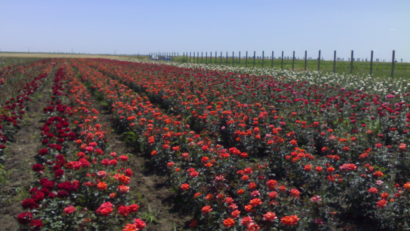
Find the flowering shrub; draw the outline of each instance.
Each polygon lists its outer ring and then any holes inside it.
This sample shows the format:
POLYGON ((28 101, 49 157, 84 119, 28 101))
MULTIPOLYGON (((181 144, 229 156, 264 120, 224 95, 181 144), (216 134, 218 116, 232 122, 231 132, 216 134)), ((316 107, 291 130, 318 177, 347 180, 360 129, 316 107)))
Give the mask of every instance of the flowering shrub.
POLYGON ((68 64, 59 66, 54 78, 53 93, 49 106, 43 109, 45 122, 41 130, 41 137, 42 147, 36 156, 37 162, 32 167, 38 180, 34 182, 34 186, 30 191, 31 197, 24 200, 21 205, 28 210, 18 216, 19 223, 24 227, 32 230, 43 229, 63 230, 70 229, 78 230, 101 229, 113 230, 131 226, 135 226, 134 230, 140 230, 146 225, 141 219, 133 220, 140 206, 131 203, 128 193, 130 189, 129 184, 132 172, 128 167, 128 157, 114 152, 106 153, 109 149, 109 145, 101 126, 98 122, 98 112, 88 100, 89 96, 84 86, 75 78, 75 74, 68 64))
POLYGON ((46 60, 39 62, 35 62, 26 66, 18 66, 14 68, 12 65, 3 67, 0 73, 0 87, 5 84, 7 89, 3 89, 0 95, 0 100, 1 104, 0 111, 0 156, 1 158, 7 146, 7 143, 14 141, 14 136, 20 127, 19 123, 27 111, 27 105, 31 100, 32 95, 42 87, 43 83, 48 77, 52 70, 52 66, 50 60, 46 60))
MULTIPOLYGON (((114 113, 120 122, 134 131, 138 134, 143 133, 145 137, 141 137, 141 148, 149 153, 158 165, 169 169, 171 178, 177 190, 187 197, 186 202, 192 204, 204 214, 211 214, 211 216, 201 216, 201 222, 205 223, 208 230, 210 226, 218 227, 223 224, 228 227, 233 226, 231 218, 223 222, 222 217, 216 214, 234 209, 236 214, 235 218, 240 218, 238 208, 233 199, 224 194, 234 189, 225 188, 229 184, 225 176, 231 174, 235 174, 236 170, 226 172, 234 162, 246 165, 245 155, 236 159, 229 158, 230 154, 219 145, 214 146, 209 140, 201 141, 200 136, 189 130, 189 125, 177 118, 162 115, 159 109, 152 108, 150 103, 145 104, 141 97, 134 97, 126 87, 113 80, 106 81, 102 75, 84 67, 80 68, 75 65, 80 71, 84 80, 89 81, 91 86, 95 87, 95 92, 106 93, 105 98, 113 102, 114 113), (203 207, 204 203, 215 203, 228 198, 228 204, 217 207, 213 213, 210 205, 203 207), (124 91, 131 104, 114 101, 124 97, 117 94, 124 91), (142 116, 143 110, 146 118, 136 119, 137 115, 142 116), (176 168, 174 161, 182 165, 176 168), (171 125, 177 126, 172 129, 166 127, 171 125), (132 113, 123 115, 125 111, 132 113), (156 135, 163 139, 155 139, 156 135), (178 146, 170 147, 171 143, 178 146), (138 125, 132 121, 139 121, 138 125), (145 146, 146 142, 150 145, 145 146), (154 128, 153 123, 157 125, 154 128), (211 184, 207 182, 216 182, 211 184)), ((251 206, 257 207, 262 204, 262 199, 256 198, 249 202, 249 212, 258 212, 266 208, 256 211, 251 206)), ((253 197, 261 194, 255 190, 257 186, 254 182, 250 187, 253 197)), ((264 175, 263 169, 267 168, 259 164, 257 173, 264 175)), ((260 227, 254 222, 249 222, 250 227, 260 227)), ((267 179, 259 174, 258 181, 267 179)), ((242 203, 244 207, 246 202, 250 200, 245 197, 242 203)), ((265 223, 271 226, 277 223, 265 223)), ((231 149, 228 151, 233 152, 238 149, 231 149)), ((251 168, 247 168, 247 172, 253 168, 251 168)), ((243 187, 241 183, 238 187, 243 187)))
POLYGON ((101 60, 82 60, 74 65, 94 91, 110 103, 115 117, 125 130, 137 135, 136 144, 161 168, 168 171, 176 193, 182 195, 195 212, 196 218, 190 226, 205 230, 211 227, 245 227, 252 229, 267 227, 290 227, 322 229, 340 223, 354 223, 359 220, 374 224, 374 228, 406 227, 409 221, 403 214, 408 205, 398 198, 408 198, 407 190, 409 164, 407 142, 409 117, 407 99, 408 93, 400 94, 402 87, 378 90, 381 84, 372 80, 364 90, 355 88, 363 80, 355 80, 356 85, 347 84, 353 77, 340 84, 327 77, 322 77, 317 73, 306 73, 319 77, 312 82, 305 76, 298 80, 291 76, 287 77, 259 76, 226 71, 182 68, 153 64, 140 64, 101 60), (151 102, 161 106, 162 110, 154 106, 151 102), (99 72, 82 64, 97 68, 99 72))
MULTIPOLYGON (((279 229, 300 229, 325 230, 339 226, 364 223, 372 229, 399 230, 408 228, 409 182, 408 134, 410 121, 409 103, 405 80, 384 81, 348 76, 324 76, 317 72, 300 73, 260 70, 223 70, 205 66, 175 66, 152 64, 140 64, 102 60, 73 60, 75 67, 94 94, 109 103, 115 119, 124 133, 125 139, 140 148, 160 171, 167 172, 174 192, 180 200, 183 208, 195 212, 190 226, 199 230, 235 229, 240 230, 279 229)), ((32 167, 38 177, 30 196, 22 204, 27 211, 19 215, 18 219, 25 227, 49 229, 91 229, 104 226, 114 229, 134 230, 144 228, 145 222, 134 218, 139 208, 129 198, 131 171, 128 167, 128 157, 111 151, 103 128, 98 121, 98 112, 88 100, 90 96, 86 89, 75 77, 69 65, 61 65, 57 72, 50 105, 44 109, 44 123, 41 136, 42 147, 36 157, 38 163, 32 167)), ((32 74, 16 97, 7 96, 3 111, 2 141, 11 140, 13 131, 24 113, 27 97, 40 88, 52 65, 38 66, 34 63, 31 68, 32 74)), ((4 84, 10 87, 11 75, 4 78, 4 84)))

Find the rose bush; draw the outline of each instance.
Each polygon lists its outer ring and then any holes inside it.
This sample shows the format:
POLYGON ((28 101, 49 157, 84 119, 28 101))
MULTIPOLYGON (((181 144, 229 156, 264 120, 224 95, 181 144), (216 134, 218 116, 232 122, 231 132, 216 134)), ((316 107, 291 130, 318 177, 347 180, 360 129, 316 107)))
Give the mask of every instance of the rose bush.
POLYGON ((402 88, 378 91, 382 83, 371 81, 366 88, 356 89, 350 85, 342 85, 333 79, 321 78, 315 82, 301 81, 286 77, 260 76, 221 71, 172 67, 165 65, 131 63, 101 60, 80 62, 96 68, 107 76, 76 63, 86 81, 111 104, 115 116, 124 129, 138 135, 137 144, 146 151, 160 168, 168 169, 176 190, 183 195, 193 194, 198 219, 208 225, 215 220, 215 226, 225 224, 216 218, 232 213, 219 206, 218 198, 230 197, 236 202, 232 209, 240 204, 247 214, 252 214, 258 226, 266 225, 256 218, 271 210, 282 217, 290 216, 289 212, 297 214, 301 226, 310 226, 323 229, 334 221, 342 223, 364 220, 369 223, 377 224, 377 228, 404 227, 410 222, 403 212, 408 205, 402 202, 397 203, 397 198, 408 198, 404 186, 408 181, 409 160, 407 156, 408 114, 407 93, 400 94, 402 88), (202 208, 211 201, 215 205, 210 208, 215 216, 203 217, 202 208), (283 186, 271 188, 267 185, 268 180, 276 180, 283 186), (263 207, 266 200, 275 208, 258 210, 259 206, 263 207), (260 195, 271 195, 261 199, 261 206, 254 199, 260 195), (149 100, 162 107, 167 113, 155 107, 149 100), (133 91, 147 96, 133 95, 133 91), (263 178, 267 184, 259 184, 263 178), (280 202, 281 195, 287 196, 280 202))
POLYGON ((132 172, 128 167, 128 158, 124 155, 119 156, 114 152, 110 152, 109 144, 102 126, 98 122, 98 112, 89 101, 89 95, 85 87, 79 82, 70 66, 71 65, 60 65, 55 75, 54 84, 52 88, 53 93, 48 107, 43 109, 45 122, 41 129, 41 139, 42 147, 36 156, 37 163, 32 167, 37 179, 30 191, 31 197, 23 201, 21 206, 28 211, 18 216, 18 220, 23 227, 35 230, 40 229, 76 230, 91 229, 111 230, 122 229, 127 223, 140 224, 141 222, 132 222, 140 206, 132 203, 128 194, 129 190, 128 186, 132 172))

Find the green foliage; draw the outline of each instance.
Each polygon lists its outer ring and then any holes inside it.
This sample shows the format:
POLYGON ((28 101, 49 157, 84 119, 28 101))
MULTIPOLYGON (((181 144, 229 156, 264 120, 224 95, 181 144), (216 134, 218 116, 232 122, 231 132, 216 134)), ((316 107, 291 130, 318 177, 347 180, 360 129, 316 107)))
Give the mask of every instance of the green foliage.
POLYGON ((148 203, 148 211, 144 211, 139 213, 140 218, 146 222, 151 223, 159 223, 159 221, 158 219, 161 213, 161 211, 160 210, 156 211, 151 209, 150 205, 148 203))

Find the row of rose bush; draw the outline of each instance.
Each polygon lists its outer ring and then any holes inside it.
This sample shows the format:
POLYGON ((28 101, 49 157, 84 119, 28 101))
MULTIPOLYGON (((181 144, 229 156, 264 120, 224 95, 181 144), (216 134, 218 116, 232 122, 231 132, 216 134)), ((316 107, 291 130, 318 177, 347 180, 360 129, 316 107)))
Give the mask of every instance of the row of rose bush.
MULTIPOLYGON (((13 65, 13 60, 11 60, 0 62, 1 66, 0 73, 0 88, 3 85, 15 75, 20 73, 24 73, 28 70, 35 66, 39 67, 38 63, 46 61, 48 60, 43 60, 39 62, 38 60, 31 60, 33 59, 27 60, 15 59, 13 65)), ((1 97, 4 94, 0 94, 1 97)))
MULTIPOLYGON (((128 167, 128 156, 118 154, 110 149, 104 128, 99 122, 99 112, 93 107, 86 89, 76 77, 75 73, 69 65, 60 65, 56 73, 49 105, 44 108, 44 124, 41 128, 41 141, 42 145, 36 156, 37 163, 31 166, 37 179, 30 191, 31 197, 24 200, 21 205, 28 211, 20 214, 17 218, 23 228, 34 230, 121 230, 139 230, 144 228, 145 222, 140 219, 134 219, 139 207, 131 202, 129 194, 129 183, 133 173, 128 167)), ((62 63, 66 63, 63 59, 62 63)))
MULTIPOLYGON (((395 225, 401 225, 409 222, 402 216, 404 205, 400 200, 389 204, 385 197, 369 196, 373 193, 380 195, 386 195, 381 192, 377 194, 380 189, 388 191, 387 195, 393 195, 399 198, 404 193, 403 188, 407 179, 399 179, 400 175, 406 177, 405 171, 409 170, 399 166, 406 164, 407 152, 406 145, 401 139, 392 149, 392 145, 374 144, 372 139, 368 139, 371 145, 367 146, 361 142, 373 134, 367 130, 361 131, 365 137, 356 134, 358 133, 340 135, 343 137, 336 137, 334 130, 340 129, 337 123, 334 128, 329 128, 326 123, 322 124, 316 121, 309 125, 297 120, 299 109, 295 108, 289 115, 283 117, 275 124, 261 123, 269 132, 263 133, 258 125, 261 112, 257 112, 253 122, 242 125, 252 128, 245 133, 239 141, 243 147, 247 147, 246 136, 249 136, 255 140, 265 139, 264 143, 272 142, 270 149, 282 149, 281 152, 273 153, 267 156, 274 158, 270 162, 270 171, 279 165, 288 182, 311 195, 321 191, 328 205, 332 205, 335 214, 343 211, 344 215, 354 213, 356 218, 364 216, 380 223, 387 224, 391 217, 395 217, 395 225), (327 136, 329 144, 334 146, 329 152, 321 155, 303 155, 293 150, 298 142, 294 139, 295 133, 306 134, 315 133, 316 145, 325 143, 323 137, 327 136), (289 123, 300 126, 299 130, 289 130, 289 123), (396 185, 391 180, 392 172, 396 174, 396 185), (279 133, 283 135, 275 140, 269 138, 279 133), (388 208, 383 210, 383 214, 379 216, 379 209, 384 208, 388 203, 388 208), (394 166, 391 166, 391 160, 398 159, 394 166), (311 170, 314 166, 318 174, 311 170), (304 129, 310 131, 304 133, 304 129), (317 178, 321 175, 323 179, 317 178)), ((164 67, 143 67, 125 68, 117 62, 111 64, 107 62, 99 63, 88 62, 89 65, 96 67, 102 71, 118 78, 131 86, 134 90, 149 89, 144 91, 152 98, 158 102, 173 96, 177 98, 184 94, 176 91, 177 87, 184 87, 177 82, 172 83, 172 75, 167 75, 158 77, 159 69, 164 67), (149 94, 154 92, 154 96, 149 94)), ((195 110, 206 107, 207 100, 198 102, 198 97, 193 94, 191 98, 196 107, 195 110)), ((177 105, 182 108, 185 106, 183 101, 173 100, 175 101, 164 101, 169 105, 177 105)), ((383 137, 379 133, 373 140, 383 142, 383 137)), ((280 105, 276 105, 276 110, 287 109, 280 105)), ((379 115, 391 120, 391 115, 379 115)), ((403 107, 403 110, 394 110, 400 113, 407 112, 403 107)), ((188 83, 184 90, 189 91, 190 87, 188 83)), ((320 151, 327 152, 325 145, 320 151)), ((367 95, 363 93, 359 98, 367 95)), ((126 107, 122 105, 124 112, 126 107)), ((322 114, 316 114, 319 118, 322 114)), ((303 148, 309 150, 309 146, 303 148)), ((245 113, 246 109, 240 112, 245 113)), ((393 128, 393 132, 398 130, 393 128)))
MULTIPOLYGON (((223 76, 221 72, 201 72, 201 70, 187 70, 156 65, 143 65, 111 61, 111 65, 93 65, 108 75, 118 75, 118 70, 123 70, 120 75, 122 80, 135 89, 145 92, 152 99, 181 115, 192 120, 191 124, 198 124, 199 130, 206 128, 208 133, 220 134, 231 146, 248 134, 257 126, 260 130, 258 134, 262 143, 252 140, 250 149, 257 150, 268 140, 264 135, 271 133, 269 125, 280 126, 294 136, 300 146, 305 145, 311 152, 325 155, 332 151, 343 154, 343 149, 358 153, 362 153, 369 148, 375 148, 377 143, 399 150, 400 144, 404 142, 408 135, 408 106, 405 101, 410 93, 401 94, 379 95, 369 91, 349 91, 334 85, 313 86, 305 82, 289 81, 285 78, 272 78, 272 76, 250 76, 231 73, 223 76), (345 145, 326 147, 332 135, 342 138, 348 138, 355 136, 364 145, 346 148, 345 145), (327 132, 330 128, 332 133, 327 132)), ((356 162, 360 155, 349 154, 346 158, 356 162)))
POLYGON ((0 89, 3 89, 0 93, 0 102, 3 103, 10 98, 15 96, 18 92, 16 91, 19 89, 21 82, 27 81, 27 78, 32 78, 37 75, 39 70, 43 69, 51 62, 54 60, 46 59, 41 60, 37 60, 22 62, 14 65, 12 64, 4 66, 0 69, 0 89))
POLYGON ((395 78, 385 77, 380 77, 376 78, 370 75, 362 75, 343 73, 342 74, 316 71, 299 71, 283 70, 276 68, 262 68, 258 67, 252 68, 207 64, 181 63, 157 61, 141 60, 135 60, 131 58, 121 60, 141 63, 158 64, 178 67, 180 68, 191 69, 214 70, 227 73, 228 72, 241 73, 258 76, 286 76, 287 79, 295 81, 306 81, 312 85, 316 84, 317 85, 327 84, 338 85, 348 90, 352 90, 370 88, 377 92, 380 94, 388 94, 392 89, 396 92, 405 92, 410 85, 410 81, 407 77, 396 76, 395 78))
MULTIPOLYGON (((168 169, 170 178, 176 191, 183 196, 183 204, 187 205, 184 209, 191 209, 195 214, 195 219, 191 224, 192 228, 199 222, 198 229, 206 230, 224 227, 235 227, 241 229, 258 229, 258 227, 287 227, 297 225, 299 218, 292 212, 297 211, 298 200, 292 200, 300 196, 300 192, 296 188, 287 189, 285 185, 278 186, 278 182, 270 177, 265 164, 248 163, 246 154, 235 148, 226 149, 205 137, 203 138, 190 129, 181 116, 172 116, 164 114, 160 109, 155 107, 144 97, 137 95, 130 89, 116 80, 111 80, 98 72, 80 64, 73 64, 79 70, 84 81, 88 82, 94 89, 94 93, 100 95, 111 104, 116 119, 124 129, 128 129, 138 136, 137 145, 151 156, 152 162, 156 164, 159 169, 168 169), (281 216, 280 225, 275 213, 281 216), (276 211, 272 212, 274 206, 276 211)), ((318 225, 311 222, 311 217, 304 217, 304 225, 318 225)))
POLYGON ((53 66, 51 60, 44 60, 44 61, 32 63, 31 65, 25 66, 20 66, 6 73, 8 74, 2 77, 7 77, 6 80, 10 79, 10 81, 6 81, 6 85, 4 86, 11 95, 15 95, 15 97, 10 97, 4 94, 0 94, 0 100, 1 104, 0 111, 0 156, 3 156, 7 143, 13 141, 14 136, 20 127, 19 123, 27 111, 27 107, 32 98, 33 94, 39 91, 52 72, 53 66), (15 72, 18 72, 18 77, 15 72))
MULTIPOLYGON (((390 171, 396 182, 402 184, 409 180, 410 162, 406 155, 398 155, 408 143, 410 114, 405 100, 410 93, 383 96, 375 95, 368 92, 358 90, 354 92, 327 85, 319 86, 314 86, 304 83, 289 82, 284 78, 277 79, 269 77, 252 77, 250 81, 260 82, 250 86, 251 97, 241 98, 240 91, 228 97, 220 95, 226 82, 217 80, 221 73, 201 73, 196 70, 192 74, 184 70, 155 65, 148 66, 126 63, 111 62, 112 65, 97 66, 105 73, 120 76, 121 80, 137 91, 143 91, 152 99, 186 118, 190 118, 190 124, 196 125, 197 131, 206 128, 207 133, 214 134, 226 144, 251 151, 249 154, 265 154, 269 157, 285 156, 290 150, 281 153, 272 153, 270 146, 283 138, 295 139, 299 145, 309 152, 320 156, 331 155, 337 155, 342 161, 357 162, 364 160, 371 165, 377 165, 390 171), (272 90, 279 93, 271 94, 273 98, 281 98, 277 100, 263 99, 259 101, 252 100, 255 93, 266 81, 270 81, 266 88, 276 86, 272 90), (287 137, 280 137, 275 136, 276 131, 272 131, 272 126, 276 128, 280 127, 287 137), (369 147, 377 158, 366 158, 369 147), (391 159, 399 159, 390 170, 388 166, 391 159), (212 87, 203 89, 207 82, 212 82, 212 87), (189 86, 181 76, 187 77, 188 82, 196 86, 189 86), (189 80, 189 76, 195 76, 195 81, 189 80), (117 74, 122 69, 123 73, 117 74)), ((237 79, 242 79, 242 83, 250 80, 231 72, 233 85, 237 79)), ((266 94, 266 90, 258 91, 266 94)), ((281 174, 282 168, 277 173, 281 174)))

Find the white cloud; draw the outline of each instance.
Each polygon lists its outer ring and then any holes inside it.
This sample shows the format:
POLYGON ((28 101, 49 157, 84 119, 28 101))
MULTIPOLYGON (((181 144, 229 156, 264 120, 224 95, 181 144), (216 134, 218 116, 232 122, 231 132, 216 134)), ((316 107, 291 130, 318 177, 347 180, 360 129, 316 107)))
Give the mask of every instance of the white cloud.
POLYGON ((396 29, 392 28, 389 30, 393 31, 396 29))

